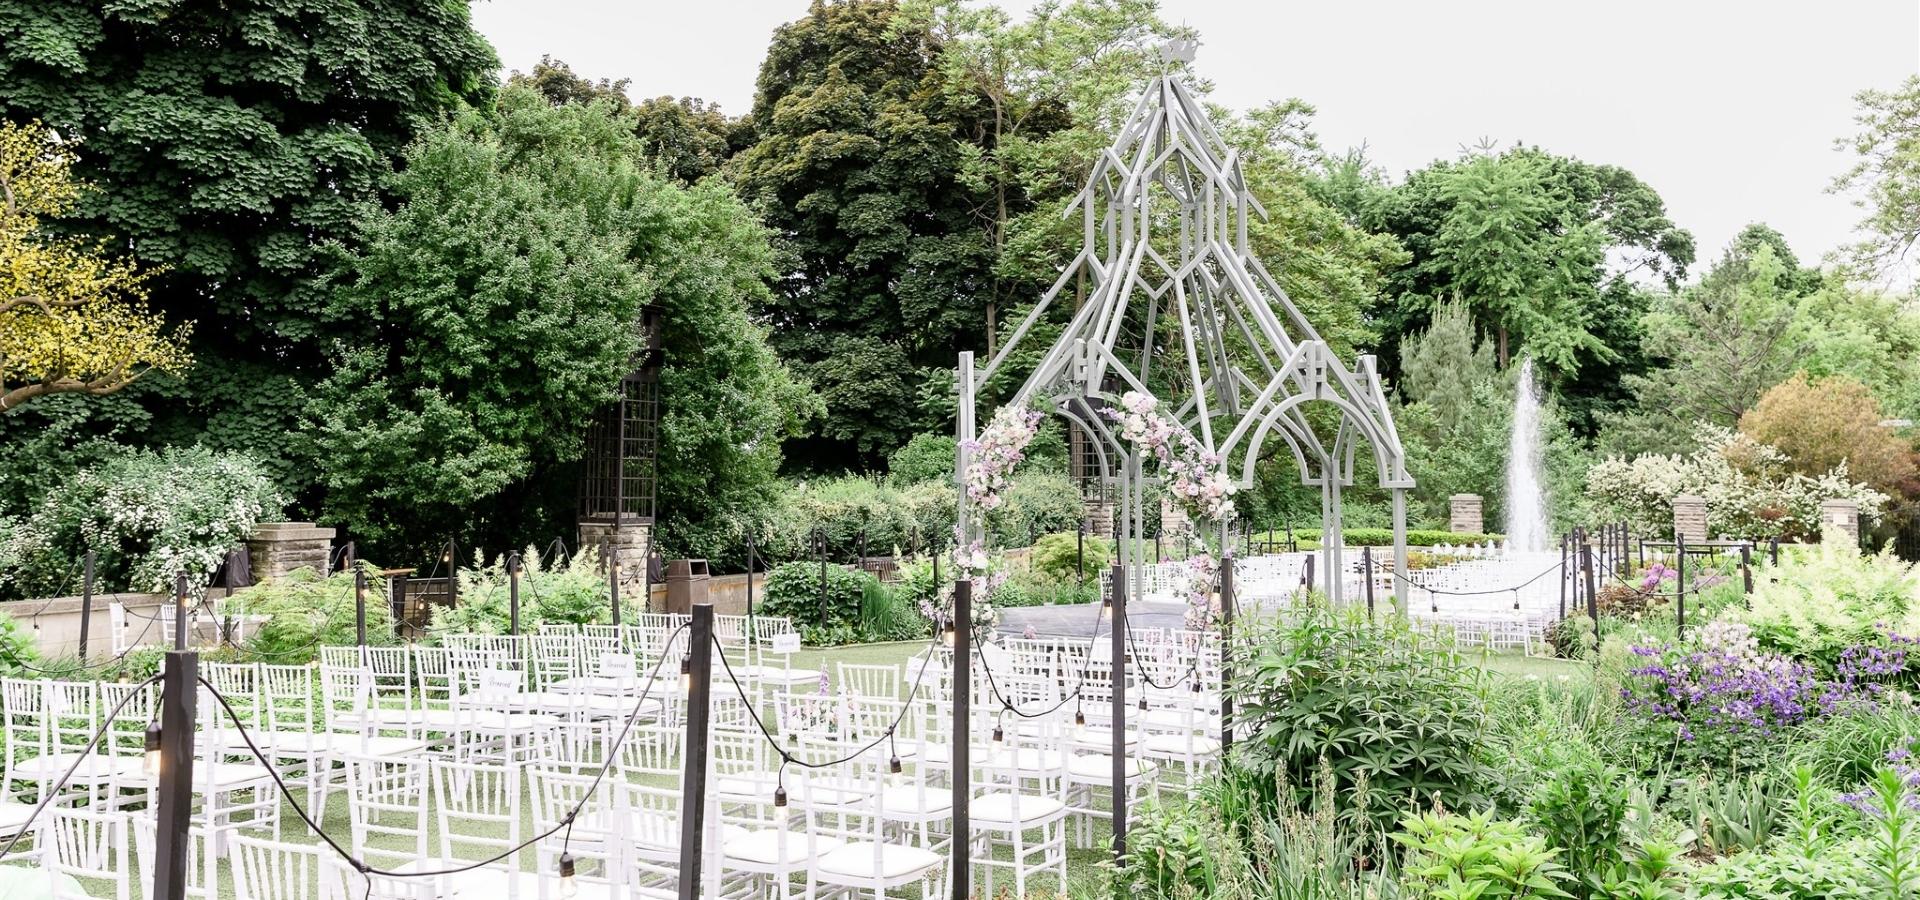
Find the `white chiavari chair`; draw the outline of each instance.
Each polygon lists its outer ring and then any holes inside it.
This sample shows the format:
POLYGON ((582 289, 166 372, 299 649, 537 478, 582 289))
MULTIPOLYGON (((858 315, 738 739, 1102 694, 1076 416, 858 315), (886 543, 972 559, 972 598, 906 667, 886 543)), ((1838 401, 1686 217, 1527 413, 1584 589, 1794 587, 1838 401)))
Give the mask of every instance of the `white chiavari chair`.
POLYGON ((51 874, 52 894, 55 900, 96 900, 95 895, 83 888, 79 881, 105 882, 115 900, 131 900, 133 869, 130 858, 129 818, 126 813, 52 807, 47 832, 49 846, 41 861, 51 874))
POLYGON ((229 854, 235 889, 235 900, 348 900, 347 886, 342 867, 334 861, 334 850, 321 844, 296 844, 242 835, 234 840, 229 854))

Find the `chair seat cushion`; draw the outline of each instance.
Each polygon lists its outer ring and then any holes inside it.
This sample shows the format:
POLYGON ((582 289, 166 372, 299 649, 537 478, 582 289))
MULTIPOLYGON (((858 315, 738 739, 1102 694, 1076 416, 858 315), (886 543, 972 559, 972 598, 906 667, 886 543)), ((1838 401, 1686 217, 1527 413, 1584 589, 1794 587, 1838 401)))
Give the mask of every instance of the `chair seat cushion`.
POLYGON ((1162 755, 1184 756, 1190 753, 1196 757, 1211 757, 1220 751, 1220 741, 1211 737, 1196 735, 1191 736, 1176 734, 1158 734, 1147 737, 1144 747, 1145 752, 1162 755))
POLYGON ((1046 821, 1064 812, 1064 804, 1058 799, 1029 794, 1017 794, 1017 820, 1016 815, 1016 795, 1008 792, 995 792, 973 799, 969 807, 971 819, 977 823, 1008 826, 1017 825, 1029 827, 1046 821))
POLYGON ((877 845, 871 842, 855 842, 823 855, 813 868, 816 874, 847 880, 883 879, 892 880, 916 876, 932 869, 944 861, 942 856, 926 849, 889 843, 877 845))
POLYGON ((721 849, 724 856, 731 859, 765 865, 791 865, 807 861, 812 853, 825 854, 843 847, 843 842, 838 839, 822 835, 809 836, 806 832, 768 828, 744 833, 722 841, 721 849))
MULTIPOLYGON (((1100 754, 1077 754, 1068 761, 1068 773, 1076 782, 1106 784, 1112 780, 1112 756, 1100 754)), ((1126 777, 1130 779, 1142 778, 1159 768, 1156 762, 1129 756, 1126 777)))
POLYGON ((745 678, 749 678, 769 684, 789 686, 801 684, 818 683, 823 673, 815 669, 786 668, 777 666, 758 665, 742 668, 736 667, 735 672, 745 678))
POLYGON ((881 794, 882 808, 886 814, 927 815, 944 813, 950 810, 952 805, 951 789, 943 787, 908 785, 889 788, 881 794))
POLYGON ((141 760, 137 758, 103 756, 96 753, 89 755, 83 760, 78 752, 61 752, 24 759, 13 764, 8 771, 10 777, 36 781, 54 780, 59 778, 78 762, 73 771, 72 780, 91 781, 140 775, 142 771, 141 760))
POLYGON ((0 800, 0 836, 11 836, 29 824, 37 805, 7 800, 0 800))

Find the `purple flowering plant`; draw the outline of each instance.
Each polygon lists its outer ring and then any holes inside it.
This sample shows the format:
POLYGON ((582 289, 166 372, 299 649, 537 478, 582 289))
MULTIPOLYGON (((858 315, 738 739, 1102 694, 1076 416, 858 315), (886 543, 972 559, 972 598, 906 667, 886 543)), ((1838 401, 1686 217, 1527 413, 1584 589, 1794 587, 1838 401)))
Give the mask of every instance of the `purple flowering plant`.
POLYGON ((1672 742, 1675 754, 1701 762, 1738 766, 1760 763, 1764 744, 1786 730, 1839 713, 1869 705, 1885 686, 1878 680, 1894 662, 1886 656, 1863 652, 1852 676, 1825 680, 1811 665, 1780 654, 1762 651, 1750 630, 1741 623, 1716 621, 1703 628, 1694 642, 1632 647, 1641 663, 1629 669, 1622 695, 1628 710, 1637 714, 1653 735, 1672 742))

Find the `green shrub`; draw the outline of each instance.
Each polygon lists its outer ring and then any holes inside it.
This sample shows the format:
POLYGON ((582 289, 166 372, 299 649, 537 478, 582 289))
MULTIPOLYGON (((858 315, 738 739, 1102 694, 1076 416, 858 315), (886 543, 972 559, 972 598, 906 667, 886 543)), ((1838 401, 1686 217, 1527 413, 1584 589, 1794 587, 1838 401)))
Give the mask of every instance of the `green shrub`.
POLYGON ((1080 536, 1076 531, 1046 534, 1034 545, 1030 559, 1034 569, 1060 581, 1070 581, 1083 574, 1086 582, 1097 582, 1098 573, 1109 566, 1113 551, 1112 542, 1106 538, 1093 535, 1080 536))
POLYGON ((925 482, 903 488, 871 478, 848 476, 812 480, 785 490, 763 529, 759 543, 763 558, 778 560, 818 559, 820 551, 815 535, 825 535, 828 558, 834 562, 850 562, 864 547, 868 556, 923 550, 933 542, 949 543, 957 494, 949 483, 925 482))
MULTIPOLYGON (((1407 531, 1407 546, 1429 547, 1445 544, 1454 546, 1475 545, 1504 541, 1505 535, 1495 533, 1465 533, 1437 530, 1411 530, 1407 531)), ((1392 529, 1361 528, 1347 528, 1342 531, 1345 546, 1354 547, 1365 546, 1390 547, 1393 543, 1392 529)), ((1322 533, 1319 529, 1298 529, 1292 533, 1303 549, 1310 546, 1318 546, 1322 533)), ((1264 540, 1283 541, 1287 536, 1285 531, 1268 531, 1264 540)), ((1255 535, 1256 543, 1264 539, 1259 535, 1255 535)))
POLYGON ((826 566, 826 608, 823 620, 821 566, 816 562, 791 562, 776 567, 767 575, 765 599, 758 608, 758 613, 789 618, 809 644, 827 645, 857 642, 864 638, 862 611, 870 587, 881 587, 871 574, 835 565, 826 566))
MULTIPOLYGON (((528 547, 521 555, 523 566, 520 580, 521 630, 529 633, 542 624, 593 624, 611 622, 610 588, 597 549, 589 545, 562 562, 549 564, 542 560, 536 547, 528 547)), ((506 634, 511 621, 511 588, 504 555, 489 561, 476 557, 473 563, 460 569, 459 603, 453 609, 436 611, 435 629, 484 634, 506 634)), ((622 592, 623 621, 636 621, 643 607, 638 590, 622 592)))
POLYGON ((895 485, 901 487, 927 481, 952 481, 956 462, 957 441, 952 435, 936 433, 918 433, 892 454, 888 461, 888 478, 895 485))
POLYGON ((21 628, 18 622, 12 615, 0 614, 0 674, 9 677, 29 677, 34 674, 31 668, 40 668, 37 647, 33 636, 25 629, 21 628))
POLYGON ((1557 853, 1542 837, 1528 833, 1519 822, 1495 819, 1491 810, 1465 815, 1436 812, 1409 816, 1393 839, 1407 848, 1407 858, 1402 871, 1402 884, 1415 896, 1483 900, 1510 898, 1566 897, 1573 878, 1556 859, 1557 853))
POLYGON ((1481 785, 1488 779, 1479 748, 1487 704, 1479 671, 1465 665, 1448 646, 1402 622, 1370 623, 1363 614, 1331 611, 1316 602, 1292 621, 1250 628, 1233 648, 1237 717, 1248 738, 1239 748, 1239 761, 1259 771, 1278 772, 1293 786, 1309 784, 1322 758, 1330 762, 1344 812, 1384 832, 1410 810, 1436 803, 1454 810, 1482 805, 1481 785))
POLYGON ((0 523, 0 597, 51 596, 78 591, 78 566, 89 546, 96 551, 97 590, 171 591, 178 573, 204 578, 216 571, 232 548, 245 540, 258 520, 278 516, 284 501, 266 468, 254 457, 238 452, 218 452, 198 446, 130 451, 84 471, 49 492, 27 519, 0 523))
POLYGON ((1022 547, 1031 545, 1040 535, 1072 530, 1083 520, 1084 510, 1080 490, 1074 482, 1063 474, 1033 471, 1021 471, 1016 473, 1005 495, 1005 504, 987 516, 991 544, 1004 547, 1022 547))
POLYGON ((1869 557, 1835 541, 1784 556, 1779 564, 1759 569, 1747 608, 1727 608, 1724 617, 1747 624, 1765 648, 1833 667, 1846 647, 1877 640, 1877 625, 1904 635, 1920 635, 1920 567, 1900 560, 1888 553, 1869 557))
MULTIPOLYGON (((256 628, 243 646, 249 657, 273 664, 302 664, 318 657, 321 645, 353 645, 356 640, 355 579, 352 571, 344 570, 324 578, 310 568, 301 568, 281 577, 268 580, 233 594, 223 609, 238 614, 267 616, 267 620, 256 628)), ((390 645, 397 642, 388 595, 388 583, 371 563, 363 561, 359 565, 366 572, 365 620, 368 645, 390 645)))
POLYGON ((1551 773, 1541 784, 1527 813, 1550 846, 1564 848, 1564 864, 1577 875, 1605 873, 1623 862, 1622 848, 1623 826, 1628 806, 1628 793, 1623 773, 1594 759, 1583 759, 1568 764, 1551 773))

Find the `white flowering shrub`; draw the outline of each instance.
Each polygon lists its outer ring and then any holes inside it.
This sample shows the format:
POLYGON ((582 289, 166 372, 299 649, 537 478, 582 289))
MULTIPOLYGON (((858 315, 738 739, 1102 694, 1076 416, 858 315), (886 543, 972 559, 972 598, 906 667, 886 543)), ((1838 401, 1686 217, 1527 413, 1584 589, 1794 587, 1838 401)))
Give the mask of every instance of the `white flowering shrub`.
POLYGON ((1632 459, 1610 458, 1593 466, 1587 477, 1586 492, 1598 515, 1607 520, 1626 520, 1645 532, 1663 532, 1671 530, 1673 497, 1685 494, 1698 495, 1706 501, 1709 531, 1714 535, 1803 538, 1819 535, 1819 505, 1829 499, 1849 499, 1859 505, 1863 523, 1877 522, 1890 498, 1850 478, 1844 463, 1817 478, 1787 470, 1785 456, 1777 449, 1731 429, 1703 424, 1695 432, 1696 449, 1687 455, 1646 454, 1632 459))
POLYGON ((285 501, 264 467, 248 454, 189 447, 131 452, 81 472, 48 493, 43 503, 28 517, 0 524, 0 597, 50 596, 78 592, 78 563, 88 548, 95 550, 98 590, 172 591, 175 575, 185 572, 198 581, 212 574, 235 545, 245 540, 259 520, 280 515, 285 501))

